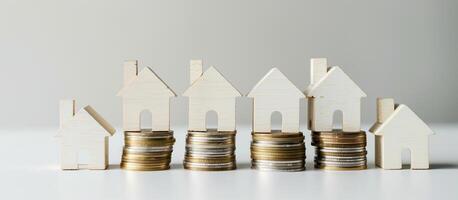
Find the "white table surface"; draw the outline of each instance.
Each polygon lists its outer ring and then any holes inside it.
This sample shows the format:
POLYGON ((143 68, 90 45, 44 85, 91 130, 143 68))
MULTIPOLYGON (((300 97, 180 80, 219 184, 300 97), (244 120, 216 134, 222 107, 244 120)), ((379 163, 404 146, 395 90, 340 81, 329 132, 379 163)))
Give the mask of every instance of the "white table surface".
POLYGON ((310 145, 310 136, 306 131, 307 151, 307 171, 295 173, 261 172, 250 169, 249 156, 250 127, 238 127, 237 152, 238 170, 226 172, 197 172, 184 170, 181 164, 184 153, 185 128, 175 128, 176 141, 171 170, 159 172, 132 172, 119 169, 123 136, 120 130, 110 140, 110 169, 105 171, 80 170, 76 171, 60 171, 58 163, 59 154, 57 141, 54 137, 56 129, 14 130, 0 130, 0 151, 2 156, 0 168, 0 199, 64 199, 68 200, 75 199, 81 200, 120 199, 196 199, 200 200, 243 199, 261 199, 265 200, 276 199, 388 199, 458 199, 458 125, 431 125, 436 134, 431 139, 431 169, 418 171, 404 170, 389 171, 375 168, 373 163, 374 153, 373 136, 368 133, 369 169, 362 171, 343 172, 315 170, 312 166, 314 150, 310 145))

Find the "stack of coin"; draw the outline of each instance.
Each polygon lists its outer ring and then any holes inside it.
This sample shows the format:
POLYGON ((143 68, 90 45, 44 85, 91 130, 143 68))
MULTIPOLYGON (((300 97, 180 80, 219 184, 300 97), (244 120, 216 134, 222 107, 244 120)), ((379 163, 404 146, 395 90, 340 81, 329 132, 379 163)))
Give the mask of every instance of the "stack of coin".
POLYGON ((208 130, 206 131, 188 131, 186 142, 186 152, 184 162, 184 168, 186 169, 204 171, 217 171, 232 170, 236 169, 235 144, 236 131, 223 132, 214 130, 208 130))
POLYGON ((330 132, 312 132, 312 145, 316 147, 315 167, 320 169, 339 170, 359 170, 366 169, 367 167, 366 135, 364 131, 354 133, 346 132, 339 130, 335 130, 330 132))
POLYGON ((175 142, 172 131, 169 132, 165 131, 161 132, 157 131, 145 130, 140 131, 125 131, 125 145, 123 151, 121 166, 122 169, 137 171, 150 171, 165 170, 170 169, 171 156, 173 150, 173 146, 175 142))
POLYGON ((265 171, 301 171, 305 170, 305 146, 303 133, 284 133, 280 132, 264 133, 257 133, 253 132, 252 137, 253 139, 251 145, 252 168, 265 171))

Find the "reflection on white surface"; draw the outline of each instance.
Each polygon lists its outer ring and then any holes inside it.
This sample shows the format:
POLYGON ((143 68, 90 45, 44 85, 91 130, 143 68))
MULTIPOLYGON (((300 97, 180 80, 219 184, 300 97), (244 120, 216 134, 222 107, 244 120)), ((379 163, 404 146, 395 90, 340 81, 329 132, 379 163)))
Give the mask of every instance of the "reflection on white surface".
MULTIPOLYGON (((276 199, 276 195, 279 190, 279 189, 276 182, 282 180, 277 180, 274 176, 278 176, 277 172, 271 173, 273 172, 267 172, 255 171, 255 180, 254 184, 256 189, 256 191, 254 191, 254 199, 272 200, 276 199)), ((287 185, 290 183, 283 183, 287 185)))
MULTIPOLYGON (((190 200, 232 200, 257 199, 266 200, 343 199, 360 200, 385 199, 458 199, 458 146, 458 126, 450 127, 432 127, 438 134, 431 138, 431 170, 382 170, 373 166, 373 140, 368 143, 370 170, 346 172, 324 171, 312 169, 313 150, 308 141, 307 152, 307 171, 295 173, 263 172, 249 169, 249 145, 250 137, 248 128, 240 128, 237 137, 237 157, 239 169, 235 171, 221 172, 196 172, 184 170, 181 163, 184 151, 184 130, 176 130, 177 143, 175 147, 172 170, 156 172, 132 172, 121 170, 116 163, 120 162, 122 143, 121 134, 110 142, 110 164, 110 169, 105 171, 91 170, 61 171, 59 165, 58 144, 51 139, 56 129, 49 130, 17 131, 0 132, 0 152, 4 152, 0 166, 0 199, 41 199, 52 200, 56 199, 75 200, 124 200, 128 199, 171 200, 183 199, 190 200)), ((369 136, 369 140, 374 138, 369 136)))

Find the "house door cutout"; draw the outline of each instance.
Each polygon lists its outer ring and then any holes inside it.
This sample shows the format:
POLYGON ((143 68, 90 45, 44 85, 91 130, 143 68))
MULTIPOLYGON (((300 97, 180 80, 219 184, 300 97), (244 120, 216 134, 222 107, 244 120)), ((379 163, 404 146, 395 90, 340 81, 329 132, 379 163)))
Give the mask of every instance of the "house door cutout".
POLYGON ((282 114, 280 112, 276 111, 271 114, 271 130, 273 131, 282 130, 282 121, 283 123, 282 114))
POLYGON ((401 155, 402 169, 410 169, 411 167, 411 150, 407 148, 406 148, 402 150, 401 155))
POLYGON ((85 149, 83 149, 78 152, 78 159, 77 157, 78 167, 80 169, 87 169, 89 164, 90 164, 91 159, 89 150, 85 149))
POLYGON ((143 110, 140 114, 140 128, 143 129, 152 129, 152 114, 151 112, 147 110, 143 110))
POLYGON ((218 116, 216 111, 208 111, 206 114, 206 125, 207 129, 217 129, 218 127, 218 116))
POLYGON ((338 110, 333 113, 333 127, 331 127, 335 130, 342 130, 343 128, 343 112, 340 110, 338 110))

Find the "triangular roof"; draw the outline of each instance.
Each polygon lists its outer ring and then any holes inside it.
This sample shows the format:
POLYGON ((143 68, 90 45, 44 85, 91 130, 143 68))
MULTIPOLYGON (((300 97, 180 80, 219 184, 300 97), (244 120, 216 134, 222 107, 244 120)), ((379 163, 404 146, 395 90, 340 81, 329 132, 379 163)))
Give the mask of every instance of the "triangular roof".
POLYGON ((367 96, 364 92, 341 68, 336 66, 329 69, 326 75, 322 78, 316 83, 309 86, 305 92, 308 97, 314 97, 323 96, 342 93, 346 95, 352 95, 360 97, 365 97, 367 96))
POLYGON ((120 96, 138 96, 155 95, 153 96, 160 95, 166 95, 170 97, 174 97, 177 96, 175 92, 149 67, 145 67, 141 72, 120 90, 117 95, 120 96), (145 91, 149 91, 146 94, 145 91))
POLYGON ((384 123, 377 123, 369 130, 376 135, 380 135, 401 134, 398 132, 406 132, 403 130, 408 129, 409 134, 412 133, 423 135, 430 135, 434 134, 434 133, 427 124, 416 115, 410 108, 405 105, 399 105, 396 109, 387 119, 384 123))
POLYGON ((204 72, 202 76, 197 79, 182 95, 187 97, 194 96, 209 96, 206 94, 210 94, 214 97, 238 97, 242 96, 240 92, 219 72, 213 67, 210 68, 204 72))
POLYGON ((285 96, 289 97, 293 96, 299 98, 297 99, 305 98, 305 95, 277 68, 273 68, 255 85, 248 95, 248 97, 253 98, 264 96, 285 96))
POLYGON ((67 132, 69 134, 89 134, 100 133, 106 136, 112 136, 116 130, 99 114, 90 106, 86 106, 77 112, 71 119, 66 122, 58 132, 59 132, 58 136, 62 136, 63 132, 67 132))

